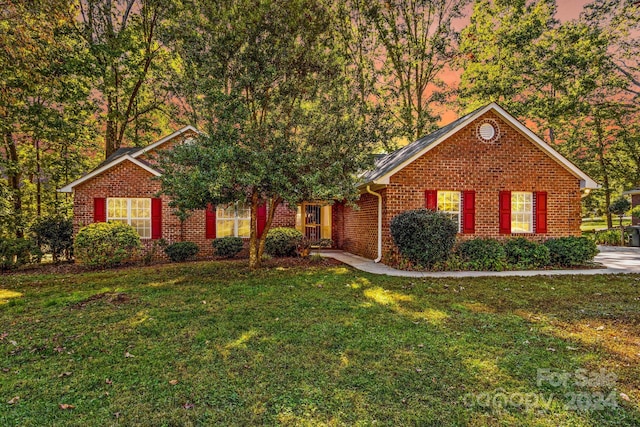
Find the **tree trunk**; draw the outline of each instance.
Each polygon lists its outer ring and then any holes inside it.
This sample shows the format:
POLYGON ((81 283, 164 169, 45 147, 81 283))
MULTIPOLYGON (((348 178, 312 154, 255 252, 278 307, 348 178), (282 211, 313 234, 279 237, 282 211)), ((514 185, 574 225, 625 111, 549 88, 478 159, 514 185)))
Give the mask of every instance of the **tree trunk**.
POLYGON ((22 196, 20 187, 21 175, 19 167, 19 159, 16 145, 11 132, 8 130, 5 134, 5 143, 7 150, 8 167, 6 172, 9 185, 12 191, 14 220, 15 234, 16 238, 23 238, 24 234, 22 220, 22 196))
POLYGON ((116 143, 117 127, 117 123, 111 119, 107 119, 105 137, 105 159, 107 158, 117 150, 116 143))
POLYGON ((605 155, 605 149, 604 132, 602 128, 600 119, 596 114, 595 120, 598 148, 597 153, 598 157, 598 161, 601 171, 603 179, 603 188, 605 192, 605 208, 607 224, 607 228, 610 229, 613 227, 612 222, 612 215, 609 209, 611 204, 611 191, 609 179, 609 175, 605 155))
POLYGON ((35 141, 36 161, 36 204, 37 218, 41 217, 41 206, 42 202, 41 189, 41 176, 40 153, 40 142, 37 137, 35 141))
POLYGON ((266 241, 266 236, 271 227, 275 214, 276 209, 282 201, 281 197, 276 197, 271 200, 269 204, 268 214, 262 236, 259 238, 258 251, 258 256, 261 260, 263 255, 266 241))
POLYGON ((261 263, 261 259, 259 251, 259 240, 257 234, 257 217, 258 205, 259 201, 258 194, 255 189, 252 194, 251 201, 251 211, 250 230, 249 253, 249 269, 256 269, 260 267, 261 263))

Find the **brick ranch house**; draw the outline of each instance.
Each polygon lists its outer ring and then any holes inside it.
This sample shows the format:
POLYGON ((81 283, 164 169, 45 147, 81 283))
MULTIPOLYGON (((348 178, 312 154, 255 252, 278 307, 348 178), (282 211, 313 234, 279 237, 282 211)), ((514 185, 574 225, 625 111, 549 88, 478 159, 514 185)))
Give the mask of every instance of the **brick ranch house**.
MULTIPOLYGON (((311 239, 331 238, 335 247, 378 261, 395 250, 388 226, 392 218, 403 211, 424 207, 446 212, 459 223, 459 238, 522 236, 536 240, 580 234, 580 203, 583 190, 599 187, 594 181, 498 105, 491 103, 392 153, 378 157, 374 169, 362 175, 357 209, 338 201, 332 204, 308 202, 294 208, 279 206, 272 227, 296 227, 311 239)), ((202 257, 212 255, 211 240, 217 237, 231 236, 248 237, 250 210, 239 203, 195 212, 182 224, 169 208, 167 196, 156 197, 161 184, 153 178, 161 174, 154 161, 154 154, 186 141, 199 133, 195 128, 188 126, 144 148, 121 148, 91 172, 59 190, 74 193, 74 231, 91 222, 122 221, 131 224, 139 233, 146 247, 151 247, 156 240, 162 238, 169 242, 192 241, 200 245, 202 257)), ((259 226, 264 223, 266 211, 259 213, 259 226)))

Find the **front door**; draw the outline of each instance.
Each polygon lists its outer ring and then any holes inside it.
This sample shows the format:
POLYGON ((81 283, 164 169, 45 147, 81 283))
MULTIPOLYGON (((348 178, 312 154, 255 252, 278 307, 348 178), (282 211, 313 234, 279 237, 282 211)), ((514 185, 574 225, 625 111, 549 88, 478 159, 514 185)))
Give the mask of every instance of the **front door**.
POLYGON ((320 205, 316 204, 305 204, 304 231, 305 237, 312 241, 316 241, 320 239, 322 231, 322 210, 320 205))
POLYGON ((296 227, 302 232, 304 236, 312 242, 317 242, 322 239, 331 239, 331 206, 317 203, 304 203, 298 207, 298 217, 296 223, 296 227))

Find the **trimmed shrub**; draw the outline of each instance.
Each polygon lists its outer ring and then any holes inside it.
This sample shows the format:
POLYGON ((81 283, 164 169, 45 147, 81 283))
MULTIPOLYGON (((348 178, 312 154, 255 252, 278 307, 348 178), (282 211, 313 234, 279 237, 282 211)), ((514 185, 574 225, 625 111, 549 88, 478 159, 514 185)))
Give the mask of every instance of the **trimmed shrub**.
POLYGON ((73 253, 73 224, 71 219, 63 216, 51 216, 37 219, 31 229, 32 233, 35 235, 35 239, 38 243, 41 251, 45 254, 51 254, 54 262, 56 262, 63 257, 70 259, 73 253))
POLYGON ((563 237, 550 239, 543 243, 550 250, 550 259, 552 265, 565 266, 582 265, 593 260, 598 251, 597 247, 594 241, 584 237, 563 237))
POLYGON ((3 271, 13 269, 25 264, 35 262, 39 262, 42 254, 36 245, 32 241, 25 239, 0 239, 0 270, 3 271))
POLYGON ((136 251, 141 246, 139 236, 134 228, 127 224, 116 222, 111 223, 96 223, 90 224, 80 229, 76 237, 74 245, 74 252, 77 259, 86 265, 103 267, 116 266, 128 259, 132 258, 136 251))
POLYGON ((235 256, 243 249, 244 243, 241 237, 223 237, 212 240, 212 245, 216 254, 221 257, 227 258, 231 258, 235 256))
MULTIPOLYGON (((606 230, 598 230, 593 233, 588 237, 592 237, 596 245, 602 245, 621 246, 620 229, 608 229, 606 230)), ((624 236, 624 241, 628 242, 629 238, 629 234, 625 231, 624 236)))
POLYGON ((195 257, 199 251, 199 247, 195 242, 178 242, 168 245, 164 250, 165 254, 169 257, 171 261, 176 262, 182 262, 191 259, 195 257))
POLYGON ((549 249, 545 246, 521 237, 517 238, 511 239, 506 242, 504 246, 508 263, 518 268, 537 268, 549 265, 550 261, 549 249))
POLYGON ((391 220, 390 227, 391 234, 400 254, 414 264, 429 268, 433 267, 437 263, 446 260, 450 254, 455 242, 458 226, 450 217, 442 213, 424 209, 401 212, 391 220))
POLYGON ((480 270, 501 271, 505 269, 507 265, 507 259, 504 246, 498 241, 494 239, 484 238, 478 238, 464 241, 457 247, 457 253, 467 266, 474 270, 480 270))
POLYGON ((266 237, 265 246, 265 252, 274 257, 289 257, 296 256, 297 254, 298 245, 302 242, 303 236, 301 232, 292 228, 280 227, 269 230, 266 237))

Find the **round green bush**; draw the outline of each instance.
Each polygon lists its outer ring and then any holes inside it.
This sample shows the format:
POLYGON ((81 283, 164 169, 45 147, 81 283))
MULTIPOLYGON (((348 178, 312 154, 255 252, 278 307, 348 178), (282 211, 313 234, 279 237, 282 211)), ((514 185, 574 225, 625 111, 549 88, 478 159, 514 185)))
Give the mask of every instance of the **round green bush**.
POLYGON ((550 259, 549 249, 545 246, 521 237, 517 238, 511 239, 506 242, 504 246, 508 263, 518 268, 537 268, 549 265, 550 259))
POLYGON ((216 255, 226 258, 231 258, 235 256, 243 249, 244 245, 242 238, 238 237, 223 237, 212 240, 212 245, 215 251, 216 255))
POLYGON ((476 238, 478 239, 467 240, 461 243, 457 249, 457 253, 467 266, 474 270, 478 270, 501 271, 505 269, 507 265, 507 259, 504 246, 498 241, 494 239, 484 238, 476 238))
POLYGON ((401 255, 416 265, 428 268, 439 262, 445 261, 450 254, 455 242, 458 226, 450 217, 442 213, 424 209, 401 212, 391 220, 390 227, 391 235, 401 255))
POLYGON ((547 240, 544 244, 549 250, 550 254, 550 260, 551 264, 559 266, 564 266, 583 265, 593 260, 598 251, 596 244, 593 240, 585 237, 575 237, 571 236, 567 237, 555 238, 547 240))
POLYGON ((171 261, 176 262, 182 262, 191 259, 195 257, 199 251, 199 247, 195 242, 178 242, 168 245, 164 250, 165 254, 169 257, 171 261))
POLYGON ((139 236, 135 229, 127 224, 116 222, 111 223, 94 223, 81 228, 76 236, 74 244, 74 253, 77 260, 87 265, 104 267, 115 266, 133 257, 137 249, 141 246, 139 236))
POLYGON ((302 233, 296 229, 284 227, 279 227, 268 231, 265 242, 265 253, 274 257, 291 257, 297 255, 297 249, 303 238, 302 233))

